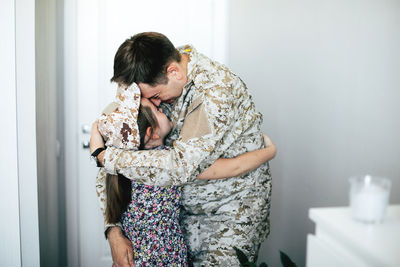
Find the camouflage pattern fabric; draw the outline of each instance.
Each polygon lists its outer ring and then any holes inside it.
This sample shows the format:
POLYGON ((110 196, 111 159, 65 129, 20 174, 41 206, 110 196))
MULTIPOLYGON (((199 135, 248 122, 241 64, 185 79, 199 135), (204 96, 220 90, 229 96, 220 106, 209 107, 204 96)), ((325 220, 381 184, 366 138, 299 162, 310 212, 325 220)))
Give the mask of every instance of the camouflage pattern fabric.
MULTIPOLYGON (((140 104, 141 95, 140 90, 136 83, 134 83, 128 87, 124 86, 118 86, 115 101, 109 104, 103 111, 101 115, 98 119, 98 129, 105 141, 105 145, 127 150, 137 150, 140 144, 140 137, 137 122, 140 104)), ((105 173, 104 168, 100 168, 96 187, 102 213, 105 218, 106 191, 105 188, 107 173, 105 173)), ((105 222, 105 227, 113 226, 116 224, 109 224, 105 222)), ((117 226, 122 226, 119 222, 117 226)))
POLYGON ((98 127, 99 131, 105 140, 106 140, 105 145, 128 150, 137 150, 140 144, 140 139, 137 121, 139 111, 141 94, 138 86, 134 83, 128 87, 118 86, 115 103, 114 102, 107 106, 98 120, 98 127))
MULTIPOLYGON (((186 46, 179 49, 181 53, 186 53, 191 57, 188 66, 188 83, 184 88, 181 96, 176 100, 171 108, 170 118, 174 126, 165 143, 172 148, 168 151, 125 151, 114 148, 107 148, 105 155, 105 168, 108 173, 120 173, 129 178, 146 184, 163 186, 184 184, 183 191, 183 214, 182 223, 185 233, 191 261, 196 266, 240 266, 232 246, 240 248, 253 259, 258 252, 258 248, 269 232, 269 218, 271 187, 271 180, 268 163, 245 175, 234 178, 205 181, 196 180, 196 176, 220 157, 231 158, 248 151, 256 150, 264 146, 261 130, 262 116, 257 112, 245 84, 225 66, 214 61, 199 53, 192 46, 186 46)), ((98 192, 105 191, 101 184, 104 174, 99 172, 97 187, 98 192)))

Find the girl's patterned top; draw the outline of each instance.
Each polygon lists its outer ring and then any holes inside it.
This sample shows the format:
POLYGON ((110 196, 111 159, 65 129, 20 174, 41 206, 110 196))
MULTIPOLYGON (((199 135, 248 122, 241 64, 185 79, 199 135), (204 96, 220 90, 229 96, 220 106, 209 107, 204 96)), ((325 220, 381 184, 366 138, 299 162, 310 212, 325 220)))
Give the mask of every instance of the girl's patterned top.
POLYGON ((181 230, 179 222, 181 201, 181 187, 177 186, 159 187, 142 184, 132 181, 132 197, 129 205, 121 220, 123 232, 131 241, 133 246, 135 262, 135 266, 187 266, 187 251, 183 234, 181 230))

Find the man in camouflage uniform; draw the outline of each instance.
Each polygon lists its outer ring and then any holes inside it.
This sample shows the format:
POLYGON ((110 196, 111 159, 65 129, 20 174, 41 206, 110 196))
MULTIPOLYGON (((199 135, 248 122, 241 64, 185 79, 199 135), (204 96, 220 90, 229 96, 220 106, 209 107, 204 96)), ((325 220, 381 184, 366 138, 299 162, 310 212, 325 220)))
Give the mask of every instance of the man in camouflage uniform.
MULTIPOLYGON (((196 176, 207 168, 220 157, 231 158, 248 151, 259 149, 264 145, 261 129, 262 115, 258 113, 244 83, 225 66, 214 61, 199 53, 189 45, 178 49, 182 60, 167 62, 166 71, 167 83, 156 83, 137 81, 122 81, 126 84, 137 82, 144 98, 148 98, 158 106, 162 101, 171 104, 170 118, 174 125, 173 129, 165 141, 166 145, 171 146, 171 150, 124 151, 110 146, 98 156, 105 168, 98 175, 97 188, 100 199, 104 203, 104 183, 105 171, 112 174, 120 173, 129 178, 146 184, 162 186, 184 184, 183 195, 184 214, 182 221, 192 262, 196 266, 240 266, 232 247, 237 246, 254 260, 258 252, 259 246, 269 233, 269 217, 271 186, 268 163, 243 176, 224 179, 203 181, 196 180, 196 176)), ((169 41, 165 36, 155 33, 142 33, 132 37, 129 41, 138 43, 144 38, 164 38, 169 41)), ((112 251, 125 251, 117 247, 115 235, 123 235, 119 230, 108 236, 112 251)), ((114 67, 114 81, 121 82, 115 75, 114 67)))

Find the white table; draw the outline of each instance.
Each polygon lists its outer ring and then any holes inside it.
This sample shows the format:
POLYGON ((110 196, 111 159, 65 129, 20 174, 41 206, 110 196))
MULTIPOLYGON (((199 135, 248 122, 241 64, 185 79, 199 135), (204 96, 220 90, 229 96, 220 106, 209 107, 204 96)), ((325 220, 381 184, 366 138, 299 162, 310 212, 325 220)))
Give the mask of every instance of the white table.
POLYGON ((350 209, 347 207, 323 208, 311 208, 309 211, 309 217, 316 225, 316 231, 315 235, 309 234, 307 238, 307 267, 367 267, 375 266, 378 267, 400 267, 400 205, 392 205, 387 208, 385 219, 382 224, 369 225, 357 222, 351 219, 350 214, 350 209))

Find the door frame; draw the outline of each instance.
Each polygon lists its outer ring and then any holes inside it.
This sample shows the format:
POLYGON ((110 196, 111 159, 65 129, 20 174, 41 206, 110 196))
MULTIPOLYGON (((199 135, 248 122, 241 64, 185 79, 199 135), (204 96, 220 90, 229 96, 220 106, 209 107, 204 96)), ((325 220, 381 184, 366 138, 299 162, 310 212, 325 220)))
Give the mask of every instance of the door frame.
POLYGON ((65 111, 64 124, 64 148, 65 158, 64 162, 65 178, 66 215, 67 257, 67 266, 79 266, 79 252, 80 248, 79 235, 79 218, 78 180, 78 169, 79 165, 77 160, 78 150, 78 127, 77 123, 78 119, 78 108, 77 101, 78 97, 77 86, 78 84, 76 67, 77 63, 77 16, 78 0, 65 0, 64 3, 64 107, 65 111))

